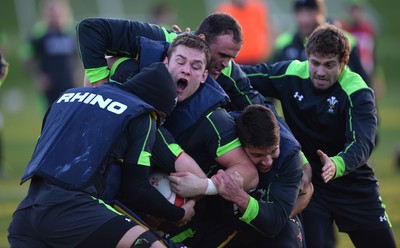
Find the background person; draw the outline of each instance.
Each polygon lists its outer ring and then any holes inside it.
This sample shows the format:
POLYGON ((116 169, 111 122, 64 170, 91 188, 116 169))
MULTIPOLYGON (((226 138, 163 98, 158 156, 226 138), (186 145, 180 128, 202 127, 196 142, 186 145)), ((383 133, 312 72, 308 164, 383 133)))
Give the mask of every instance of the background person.
POLYGON ((361 62, 367 74, 372 80, 372 84, 376 97, 379 98, 384 96, 385 88, 384 71, 377 59, 376 52, 377 43, 375 26, 368 18, 366 11, 366 4, 364 0, 352 0, 346 4, 346 17, 341 22, 342 28, 354 36, 357 40, 357 46, 361 62))
POLYGON ((272 32, 269 17, 269 9, 267 3, 262 0, 228 0, 222 2, 216 7, 216 11, 230 14, 237 20, 242 27, 243 31, 243 45, 238 56, 234 59, 237 64, 255 64, 264 62, 269 59, 272 48, 272 38, 271 40, 272 32))
MULTIPOLYGON (((307 60, 305 45, 306 41, 316 27, 326 22, 327 22, 326 6, 324 0, 294 0, 293 5, 293 12, 295 19, 296 26, 292 29, 278 36, 275 43, 274 53, 270 62, 275 62, 287 60, 298 60, 302 61, 307 60)), ((347 36, 350 41, 351 49, 348 66, 362 77, 367 84, 370 85, 370 79, 367 74, 361 63, 357 41, 354 37, 347 33, 347 36)))
POLYGON ((78 76, 82 77, 82 70, 80 66, 76 43, 75 31, 72 13, 68 0, 42 0, 42 19, 35 24, 28 40, 24 45, 21 50, 20 56, 24 63, 26 71, 33 77, 36 87, 44 96, 46 100, 45 111, 59 96, 59 94, 72 87, 76 87, 78 76))

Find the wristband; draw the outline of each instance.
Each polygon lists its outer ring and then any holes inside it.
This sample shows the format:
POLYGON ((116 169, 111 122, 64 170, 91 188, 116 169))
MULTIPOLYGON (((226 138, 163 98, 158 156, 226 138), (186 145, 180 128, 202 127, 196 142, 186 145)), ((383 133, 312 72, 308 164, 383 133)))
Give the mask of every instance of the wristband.
POLYGON ((207 180, 207 188, 205 194, 206 195, 214 195, 218 194, 218 192, 216 187, 213 182, 209 177, 207 180))

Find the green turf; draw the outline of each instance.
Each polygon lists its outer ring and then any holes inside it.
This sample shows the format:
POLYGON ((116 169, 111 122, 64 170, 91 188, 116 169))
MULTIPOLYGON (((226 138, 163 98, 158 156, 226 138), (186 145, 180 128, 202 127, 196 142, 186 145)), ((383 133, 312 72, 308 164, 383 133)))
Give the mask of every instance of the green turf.
MULTIPOLYGON (((10 69, 9 76, 0 90, 0 108, 5 120, 5 126, 3 130, 4 152, 4 166, 3 176, 0 180, 0 248, 9 247, 6 237, 8 225, 13 211, 26 192, 27 185, 19 186, 20 177, 32 153, 40 128, 43 111, 40 107, 40 98, 33 87, 33 82, 23 72, 16 56, 20 43, 19 33, 16 27, 17 23, 15 15, 13 0, 3 0, 1 4, 0 13, 1 32, 5 32, 8 38, 7 51, 7 56, 10 63, 10 69), (21 109, 16 108, 20 95, 23 99, 21 109)), ((397 80, 398 69, 400 62, 400 50, 398 46, 400 34, 397 22, 400 3, 394 0, 387 1, 372 0, 368 1, 374 6, 381 17, 381 30, 379 36, 378 56, 384 67, 387 79, 386 85, 387 89, 385 97, 379 100, 379 113, 380 119, 379 144, 373 154, 371 160, 377 176, 380 182, 382 197, 386 205, 396 238, 398 244, 400 244, 400 213, 399 209, 400 203, 400 170, 396 169, 394 163, 394 151, 396 146, 400 144, 400 103, 399 98, 400 86, 397 80)), ((200 1, 189 1, 171 0, 170 3, 177 8, 179 24, 183 26, 197 27, 198 23, 205 14, 205 5, 200 1)), ((83 1, 71 0, 76 16, 82 19, 87 11, 89 16, 93 16, 93 8, 95 1, 91 0, 83 1)), ((347 236, 339 234, 339 247, 352 247, 347 236)), ((134 8, 134 4, 142 1, 126 0, 128 8, 134 8)), ((148 4, 155 1, 144 1, 148 4)))

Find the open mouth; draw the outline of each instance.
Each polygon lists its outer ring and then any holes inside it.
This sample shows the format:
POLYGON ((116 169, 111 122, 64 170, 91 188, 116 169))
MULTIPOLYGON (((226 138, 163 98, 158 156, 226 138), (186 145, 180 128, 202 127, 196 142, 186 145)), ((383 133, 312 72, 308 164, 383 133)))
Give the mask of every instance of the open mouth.
POLYGON ((319 77, 315 77, 317 78, 314 78, 314 83, 318 84, 319 85, 325 85, 328 81, 327 79, 319 77))
POLYGON ((177 92, 179 93, 184 91, 188 84, 188 80, 183 78, 180 78, 177 83, 177 92))
POLYGON ((220 74, 221 72, 224 68, 222 67, 214 67, 214 71, 216 74, 220 74))

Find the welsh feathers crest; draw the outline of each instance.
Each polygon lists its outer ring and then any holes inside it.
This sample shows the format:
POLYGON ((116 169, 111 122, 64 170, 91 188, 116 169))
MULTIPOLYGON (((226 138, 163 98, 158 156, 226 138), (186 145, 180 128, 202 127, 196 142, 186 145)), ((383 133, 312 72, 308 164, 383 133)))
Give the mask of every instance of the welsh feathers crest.
POLYGON ((329 102, 329 107, 328 112, 330 113, 334 113, 335 111, 334 112, 335 107, 338 102, 338 101, 335 96, 331 96, 331 97, 327 99, 328 104, 329 102))

